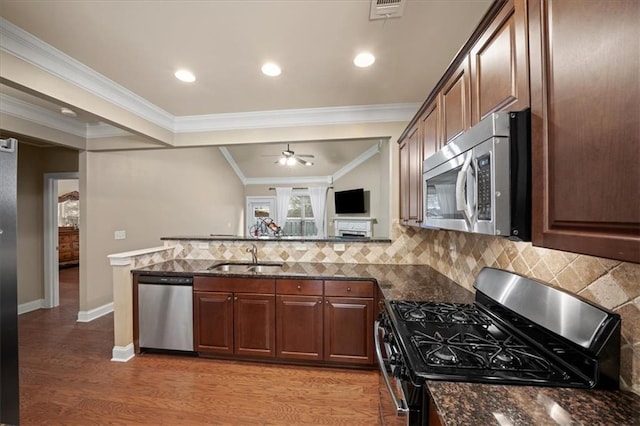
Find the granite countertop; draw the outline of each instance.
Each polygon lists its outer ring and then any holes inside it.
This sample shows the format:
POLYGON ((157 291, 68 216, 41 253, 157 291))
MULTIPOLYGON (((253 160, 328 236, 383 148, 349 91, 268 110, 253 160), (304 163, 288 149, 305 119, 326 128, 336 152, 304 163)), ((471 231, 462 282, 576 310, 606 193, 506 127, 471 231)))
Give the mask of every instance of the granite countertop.
MULTIPOLYGON (((640 396, 627 391, 611 391, 522 386, 495 385, 438 381, 427 381, 427 387, 444 425, 577 425, 640 425, 640 396)), ((376 280, 385 298, 392 300, 416 300, 465 303, 473 303, 474 297, 472 293, 430 267, 425 265, 332 264, 328 263, 285 263, 278 273, 258 274, 265 277, 290 277, 314 279, 328 278, 337 279, 376 280)), ((256 276, 255 274, 243 274, 206 271, 209 266, 224 261, 176 259, 138 269, 133 272, 144 274, 183 275, 256 276)))
POLYGON ((345 243, 350 242, 389 243, 392 241, 388 238, 368 237, 357 237, 353 236, 347 237, 341 237, 337 236, 321 238, 315 237, 284 236, 280 237, 271 236, 259 237, 246 237, 234 235, 220 234, 212 234, 208 235, 184 235, 161 237, 160 240, 165 241, 230 241, 253 242, 328 242, 345 243))

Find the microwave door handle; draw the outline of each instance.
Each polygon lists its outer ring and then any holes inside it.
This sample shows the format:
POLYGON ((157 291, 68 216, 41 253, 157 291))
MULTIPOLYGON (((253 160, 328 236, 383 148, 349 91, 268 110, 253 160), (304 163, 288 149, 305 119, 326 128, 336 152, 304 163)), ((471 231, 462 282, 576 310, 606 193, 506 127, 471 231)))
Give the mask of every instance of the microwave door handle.
POLYGON ((471 163, 472 153, 473 152, 469 151, 461 169, 458 173, 456 181, 456 185, 455 189, 456 195, 456 209, 463 212, 463 215, 467 224, 471 227, 470 219, 468 212, 470 209, 467 202, 465 192, 465 187, 467 176, 467 171, 469 168, 471 163))
POLYGON ((467 203, 468 207, 469 207, 468 211, 470 224, 474 224, 477 222, 477 218, 479 213, 479 207, 478 202, 479 198, 478 191, 478 185, 479 181, 478 176, 478 163, 475 157, 471 162, 471 169, 473 169, 474 181, 474 194, 473 207, 467 203))

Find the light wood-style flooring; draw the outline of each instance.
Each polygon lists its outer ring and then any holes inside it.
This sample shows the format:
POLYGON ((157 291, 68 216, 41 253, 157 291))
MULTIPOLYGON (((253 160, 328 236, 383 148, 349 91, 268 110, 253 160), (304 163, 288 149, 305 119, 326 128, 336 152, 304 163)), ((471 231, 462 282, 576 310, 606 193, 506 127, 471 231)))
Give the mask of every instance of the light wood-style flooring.
POLYGON ((60 307, 35 311, 19 316, 21 425, 80 425, 103 424, 191 425, 206 424, 260 425, 273 424, 374 425, 378 423, 378 377, 376 371, 366 371, 270 365, 153 354, 138 356, 126 363, 110 362, 113 343, 113 318, 111 314, 88 323, 77 323, 78 289, 78 267, 60 270, 60 307))

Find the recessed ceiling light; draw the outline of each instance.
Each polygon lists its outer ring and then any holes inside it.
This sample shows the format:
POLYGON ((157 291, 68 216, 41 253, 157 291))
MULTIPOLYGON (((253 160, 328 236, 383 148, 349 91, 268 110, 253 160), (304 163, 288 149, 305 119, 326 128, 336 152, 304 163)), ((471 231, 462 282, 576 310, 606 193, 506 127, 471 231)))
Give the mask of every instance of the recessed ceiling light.
POLYGON ((277 64, 270 62, 263 64, 261 70, 265 75, 274 77, 280 75, 281 73, 281 69, 277 64))
POLYGON ((182 69, 177 71, 176 71, 174 75, 178 79, 184 82, 193 82, 196 80, 195 75, 191 72, 187 70, 182 69))
POLYGON ((61 114, 71 117, 76 117, 77 115, 78 114, 74 111, 70 109, 65 107, 61 107, 60 110, 61 114))
POLYGON ((362 52, 355 57, 353 62, 357 67, 361 67, 362 68, 371 66, 375 61, 375 58, 371 53, 367 52, 362 52))

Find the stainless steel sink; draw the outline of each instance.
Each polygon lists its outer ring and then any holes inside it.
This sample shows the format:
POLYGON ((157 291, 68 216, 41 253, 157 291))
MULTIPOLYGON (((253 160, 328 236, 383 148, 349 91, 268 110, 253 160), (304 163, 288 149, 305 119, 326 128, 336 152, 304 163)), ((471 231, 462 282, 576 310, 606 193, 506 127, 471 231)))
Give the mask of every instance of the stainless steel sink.
POLYGON ((223 263, 215 264, 208 268, 208 270, 216 272, 245 273, 264 273, 277 272, 281 270, 283 263, 271 262, 260 262, 256 263, 248 262, 227 262, 223 263))

